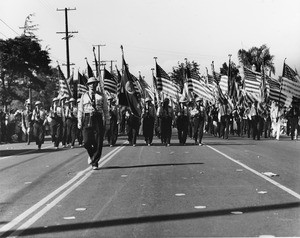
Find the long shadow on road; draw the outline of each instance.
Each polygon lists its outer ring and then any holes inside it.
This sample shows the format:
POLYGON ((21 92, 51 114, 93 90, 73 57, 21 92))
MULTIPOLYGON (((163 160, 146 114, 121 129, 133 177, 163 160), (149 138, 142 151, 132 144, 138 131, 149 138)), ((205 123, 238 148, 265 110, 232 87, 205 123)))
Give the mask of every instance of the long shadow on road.
MULTIPOLYGON (((31 228, 21 231, 22 233, 18 236, 25 236, 42 234, 72 231, 81 230, 94 229, 107 227, 122 226, 130 225, 147 223, 164 222, 178 220, 195 219, 199 219, 208 217, 221 216, 229 216, 234 211, 240 211, 244 213, 249 213, 266 211, 284 209, 289 209, 293 208, 300 207, 300 202, 294 202, 292 203, 276 204, 260 206, 242 207, 238 207, 227 209, 206 211, 200 212, 194 212, 175 214, 153 215, 149 216, 133 217, 105 220, 90 222, 78 223, 59 225, 47 226, 47 228, 43 227, 39 227, 31 228)), ((0 235, 10 234, 15 231, 12 230, 0 235)))
POLYGON ((168 164, 150 164, 140 165, 124 166, 113 166, 103 167, 99 169, 102 170, 113 169, 117 169, 134 168, 138 168, 151 167, 155 167, 172 166, 177 166, 194 165, 201 165, 205 163, 170 163, 168 164))

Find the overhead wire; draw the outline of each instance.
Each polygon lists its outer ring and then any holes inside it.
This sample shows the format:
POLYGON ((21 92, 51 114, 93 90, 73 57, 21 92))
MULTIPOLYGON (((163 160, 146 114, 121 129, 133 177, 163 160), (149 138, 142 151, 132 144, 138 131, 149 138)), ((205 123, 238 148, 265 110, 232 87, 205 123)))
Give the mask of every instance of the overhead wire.
POLYGON ((18 33, 3 20, 1 18, 0 21, 4 23, 7 27, 15 33, 15 34, 20 35, 19 33, 18 33))

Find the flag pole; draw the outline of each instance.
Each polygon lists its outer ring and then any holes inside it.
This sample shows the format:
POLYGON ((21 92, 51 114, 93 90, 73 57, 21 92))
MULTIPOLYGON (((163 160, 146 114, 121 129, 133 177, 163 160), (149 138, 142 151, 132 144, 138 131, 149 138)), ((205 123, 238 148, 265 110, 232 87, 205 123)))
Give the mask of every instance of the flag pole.
MULTIPOLYGON (((278 98, 279 96, 278 105, 278 109, 276 119, 277 120, 279 112, 280 106, 281 93, 282 89, 282 83, 283 79, 281 79, 280 86, 280 92, 278 98)), ((285 63, 285 62, 287 58, 285 58, 283 64, 283 68, 282 77, 284 75, 285 63)))

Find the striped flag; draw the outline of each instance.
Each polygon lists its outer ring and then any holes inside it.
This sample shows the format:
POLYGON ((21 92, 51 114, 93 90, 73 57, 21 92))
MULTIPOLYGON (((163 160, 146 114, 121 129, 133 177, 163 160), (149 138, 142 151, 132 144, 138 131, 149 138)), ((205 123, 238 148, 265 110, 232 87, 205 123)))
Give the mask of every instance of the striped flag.
POLYGON ((283 94, 287 97, 286 104, 288 106, 289 106, 293 99, 293 97, 300 98, 300 82, 296 82, 284 77, 282 77, 281 82, 281 90, 283 94))
POLYGON ((226 75, 221 75, 219 83, 219 85, 223 93, 224 94, 228 94, 228 76, 226 75))
POLYGON ((300 81, 299 76, 293 69, 286 64, 284 62, 283 72, 282 76, 290 80, 295 82, 299 82, 300 81))
POLYGON ((59 78, 59 95, 63 96, 64 95, 68 95, 66 96, 70 97, 72 96, 71 92, 70 87, 62 71, 61 70, 60 66, 58 64, 59 78))
POLYGON ((189 91, 192 92, 205 100, 212 101, 214 100, 214 98, 211 90, 207 86, 195 70, 189 71, 191 70, 187 70, 188 84, 189 91))
POLYGON ((78 80, 77 89, 78 97, 86 92, 87 92, 88 89, 86 85, 87 81, 87 78, 84 76, 79 72, 78 73, 78 80))
POLYGON ((107 68, 104 68, 104 72, 103 76, 104 82, 104 89, 109 92, 112 93, 117 93, 117 83, 114 76, 107 70, 105 69, 107 68))
POLYGON ((144 93, 144 98, 146 98, 148 96, 154 100, 154 93, 150 86, 149 85, 140 74, 139 77, 139 82, 141 87, 144 92, 143 95, 144 93))
POLYGON ((244 76, 244 85, 245 91, 253 95, 254 98, 258 98, 261 93, 261 88, 260 90, 261 84, 261 77, 260 73, 256 72, 253 71, 243 66, 244 76))
POLYGON ((282 103, 286 101, 286 96, 281 92, 280 85, 279 81, 275 79, 268 76, 266 76, 266 80, 268 84, 270 89, 269 90, 269 99, 274 101, 281 102, 283 102, 282 103))
POLYGON ((177 98, 180 91, 180 88, 173 82, 172 81, 169 75, 156 63, 156 70, 157 86, 157 90, 162 92, 167 95, 173 98, 177 98))

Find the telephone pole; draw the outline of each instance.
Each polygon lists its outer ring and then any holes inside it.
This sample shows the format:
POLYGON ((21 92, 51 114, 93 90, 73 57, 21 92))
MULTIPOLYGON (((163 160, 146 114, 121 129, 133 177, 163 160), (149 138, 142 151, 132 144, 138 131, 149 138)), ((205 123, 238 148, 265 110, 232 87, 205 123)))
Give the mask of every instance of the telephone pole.
POLYGON ((117 62, 117 60, 104 60, 102 61, 101 62, 101 63, 106 62, 110 62, 110 70, 112 74, 113 71, 113 62, 117 62))
POLYGON ((67 78, 71 77, 70 76, 70 64, 69 47, 69 38, 73 37, 73 35, 69 35, 69 33, 78 33, 78 31, 73 31, 69 32, 68 27, 68 11, 72 10, 76 10, 76 8, 70 9, 72 8, 66 8, 62 9, 57 9, 57 11, 65 11, 65 32, 57 32, 57 34, 65 34, 65 37, 61 39, 65 39, 66 41, 66 49, 67 67, 67 78))
POLYGON ((99 71, 100 73, 100 67, 101 63, 100 58, 100 47, 107 46, 104 44, 100 44, 96 45, 93 45, 93 47, 97 47, 98 49, 98 59, 99 71))

